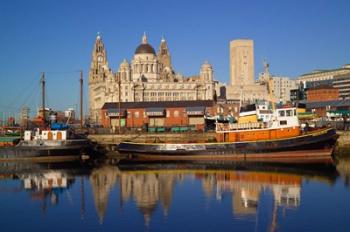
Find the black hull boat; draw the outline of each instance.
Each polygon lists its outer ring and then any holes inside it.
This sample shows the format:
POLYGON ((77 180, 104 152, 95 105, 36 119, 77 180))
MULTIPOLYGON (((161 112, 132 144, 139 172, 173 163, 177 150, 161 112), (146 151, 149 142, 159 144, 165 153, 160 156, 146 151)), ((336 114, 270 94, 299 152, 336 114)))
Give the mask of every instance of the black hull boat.
POLYGON ((36 159, 55 159, 59 160, 68 159, 76 159, 80 158, 85 153, 89 151, 89 141, 86 139, 71 139, 73 140, 55 141, 43 141, 45 142, 37 141, 21 141, 17 146, 0 149, 0 161, 12 161, 31 159, 31 160, 36 159))
POLYGON ((175 160, 189 160, 193 159, 212 160, 218 160, 242 159, 247 160, 251 159, 265 161, 285 161, 289 162, 291 160, 303 162, 316 161, 322 162, 330 159, 338 136, 335 129, 323 129, 298 136, 281 139, 255 141, 237 142, 196 143, 143 143, 123 142, 119 144, 118 149, 120 153, 139 158, 150 159, 175 160))

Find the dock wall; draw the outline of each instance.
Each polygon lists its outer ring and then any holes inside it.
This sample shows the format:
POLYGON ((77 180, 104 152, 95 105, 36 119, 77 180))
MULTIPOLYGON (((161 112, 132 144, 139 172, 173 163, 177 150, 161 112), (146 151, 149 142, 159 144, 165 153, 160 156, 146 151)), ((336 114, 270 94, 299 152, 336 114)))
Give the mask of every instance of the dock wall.
POLYGON ((154 141, 159 142, 159 141, 166 142, 184 142, 182 141, 191 142, 208 142, 212 141, 215 137, 215 132, 193 132, 191 133, 153 133, 131 134, 97 134, 89 135, 88 137, 91 141, 101 145, 116 145, 123 141, 146 142, 150 142, 154 141))

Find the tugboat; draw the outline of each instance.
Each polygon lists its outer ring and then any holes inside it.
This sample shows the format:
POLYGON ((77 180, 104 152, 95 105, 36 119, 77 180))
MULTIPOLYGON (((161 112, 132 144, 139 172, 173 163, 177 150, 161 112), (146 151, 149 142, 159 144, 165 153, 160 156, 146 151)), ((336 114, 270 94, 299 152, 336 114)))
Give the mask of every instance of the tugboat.
POLYGON ((245 112, 241 112, 242 117, 239 118, 238 123, 216 123, 216 142, 200 143, 163 143, 159 142, 151 143, 145 143, 123 142, 119 144, 118 151, 133 157, 148 159, 187 160, 195 159, 208 160, 220 160, 243 159, 247 160, 251 159, 263 161, 280 161, 287 162, 294 161, 327 160, 331 159, 334 146, 338 137, 335 130, 331 128, 324 128, 311 130, 307 127, 302 129, 297 116, 297 112, 296 108, 291 107, 289 108, 273 109, 270 122, 253 122, 254 113, 245 112))

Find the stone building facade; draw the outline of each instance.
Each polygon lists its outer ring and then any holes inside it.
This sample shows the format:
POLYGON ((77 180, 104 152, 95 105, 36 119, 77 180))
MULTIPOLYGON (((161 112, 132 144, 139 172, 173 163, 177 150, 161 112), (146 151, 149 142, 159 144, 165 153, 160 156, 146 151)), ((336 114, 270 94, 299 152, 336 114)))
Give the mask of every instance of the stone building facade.
POLYGON ((346 64, 342 66, 342 67, 334 69, 318 70, 313 71, 309 73, 304 74, 298 77, 298 82, 303 83, 304 86, 308 85, 307 84, 307 82, 316 82, 328 80, 333 80, 335 76, 344 75, 349 75, 350 73, 350 64, 346 64))
POLYGON ((187 78, 175 72, 172 66, 170 53, 166 41, 162 38, 157 54, 153 47, 148 43, 146 34, 143 36, 141 44, 137 47, 130 63, 125 59, 120 65, 118 70, 114 72, 110 69, 108 64, 106 50, 100 35, 98 35, 96 39, 92 54, 92 59, 89 76, 89 97, 90 121, 96 123, 101 123, 100 111, 105 102, 132 102, 165 101, 182 101, 205 100, 213 100, 215 95, 215 83, 213 79, 213 69, 211 65, 206 62, 201 66, 199 75, 193 76, 187 78))
POLYGON ((298 89, 298 84, 297 80, 282 76, 272 75, 269 70, 270 66, 265 60, 263 64, 264 68, 264 72, 259 73, 259 82, 262 83, 269 83, 270 86, 271 84, 272 92, 272 97, 270 96, 271 101, 275 102, 286 103, 291 101, 291 91, 294 90, 298 89))

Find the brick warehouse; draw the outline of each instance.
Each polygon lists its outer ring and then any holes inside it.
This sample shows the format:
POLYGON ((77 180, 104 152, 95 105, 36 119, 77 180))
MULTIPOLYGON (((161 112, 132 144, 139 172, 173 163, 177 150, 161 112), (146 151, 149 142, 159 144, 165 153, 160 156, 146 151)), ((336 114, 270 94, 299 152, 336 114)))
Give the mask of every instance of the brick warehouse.
POLYGON ((180 130, 180 128, 195 130, 204 130, 205 124, 204 115, 214 115, 215 111, 215 102, 211 100, 200 100, 196 101, 173 101, 151 102, 121 102, 119 111, 119 102, 110 102, 104 104, 101 110, 101 119, 103 127, 108 128, 117 129, 119 125, 119 117, 121 127, 130 129, 135 128, 151 131, 180 130))

